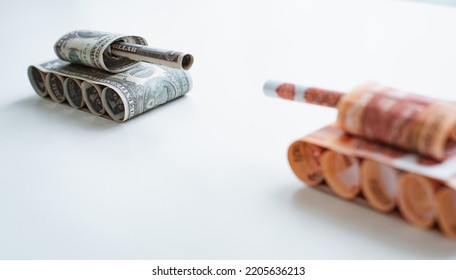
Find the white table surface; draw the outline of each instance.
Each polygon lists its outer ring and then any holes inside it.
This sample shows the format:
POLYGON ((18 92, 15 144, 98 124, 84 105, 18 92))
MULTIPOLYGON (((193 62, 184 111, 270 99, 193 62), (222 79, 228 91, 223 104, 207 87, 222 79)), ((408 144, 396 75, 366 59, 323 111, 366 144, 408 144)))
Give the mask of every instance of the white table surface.
POLYGON ((337 112, 329 109, 263 97, 262 84, 270 78, 342 90, 348 90, 367 80, 374 80, 400 88, 436 97, 456 100, 456 8, 452 7, 399 1, 129 1, 0 1, 1 68, 0 119, 0 259, 373 259, 456 259, 456 243, 433 231, 418 229, 402 221, 312 190, 297 179, 288 166, 286 151, 292 141, 334 120, 337 112), (187 96, 121 124, 42 99, 35 94, 26 75, 27 66, 55 57, 52 47, 56 39, 74 29, 92 29, 144 36, 152 46, 189 51, 196 58, 191 72, 194 88, 187 96))

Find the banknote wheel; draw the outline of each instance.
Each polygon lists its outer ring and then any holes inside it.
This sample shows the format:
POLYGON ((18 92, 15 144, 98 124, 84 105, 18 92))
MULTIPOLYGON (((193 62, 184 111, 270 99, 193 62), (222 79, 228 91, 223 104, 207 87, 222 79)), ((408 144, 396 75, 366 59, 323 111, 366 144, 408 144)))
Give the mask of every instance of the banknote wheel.
POLYGON ((111 118, 112 118, 116 121, 123 121, 125 116, 125 109, 124 102, 119 94, 114 90, 110 88, 106 87, 102 92, 102 98, 101 96, 103 106, 111 118))
POLYGON ((437 216, 440 228, 444 234, 451 238, 456 239, 456 191, 452 189, 448 188, 443 188, 436 193, 437 204, 437 216))
POLYGON ((50 97, 56 102, 61 104, 64 100, 65 102, 64 85, 63 87, 64 80, 62 76, 51 73, 48 73, 46 77, 46 87, 48 88, 50 97))
POLYGON ((398 203, 400 211, 405 219, 409 222, 419 227, 426 228, 432 227, 434 225, 436 214, 435 204, 436 200, 435 193, 438 187, 438 183, 425 177, 416 174, 408 173, 401 176, 399 180, 398 199, 398 203))
POLYGON ((102 89, 101 86, 89 83, 89 82, 84 81, 81 86, 82 94, 85 103, 90 112, 96 115, 101 115, 105 113, 105 110, 102 103, 101 96, 102 89))
POLYGON ((360 169, 358 159, 340 154, 329 150, 323 154, 321 163, 323 174, 329 186, 333 191, 335 193, 341 197, 347 199, 354 199, 360 192, 360 169))
POLYGON ((47 95, 45 84, 45 74, 41 71, 36 68, 37 67, 30 66, 28 70, 28 76, 33 88, 34 88, 36 92, 39 96, 44 97, 47 95))
POLYGON ((399 172, 395 169, 372 160, 363 160, 361 167, 361 190, 367 201, 373 208, 379 211, 386 212, 392 211, 396 205, 399 172))
POLYGON ((64 93, 66 98, 71 106, 75 108, 80 108, 84 106, 84 100, 82 94, 81 85, 81 81, 71 78, 67 78, 64 82, 64 93))
POLYGON ((290 165, 296 176, 307 184, 311 186, 315 186, 323 182, 323 177, 320 160, 321 156, 324 151, 325 150, 317 146, 306 143, 299 141, 297 141, 290 146, 288 152, 288 158, 290 165))

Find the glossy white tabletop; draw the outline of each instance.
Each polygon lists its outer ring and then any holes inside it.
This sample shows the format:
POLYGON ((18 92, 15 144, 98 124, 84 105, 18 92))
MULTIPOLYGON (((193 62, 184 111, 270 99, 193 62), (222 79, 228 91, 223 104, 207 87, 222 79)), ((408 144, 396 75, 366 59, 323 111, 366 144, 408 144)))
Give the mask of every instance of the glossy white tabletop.
POLYGON ((456 100, 456 8, 402 1, 133 1, 4 1, 0 3, 1 66, 0 119, 0 259, 346 259, 384 258, 439 259, 456 258, 456 243, 433 231, 418 229, 396 218, 387 216, 311 189, 297 179, 289 168, 286 153, 289 144, 300 137, 333 121, 336 116, 335 110, 267 98, 262 93, 263 82, 270 78, 347 91, 366 80, 373 80, 419 93, 452 100, 456 100), (121 124, 42 99, 34 93, 26 74, 28 65, 56 57, 52 48, 56 38, 74 29, 91 29, 144 36, 150 45, 191 52, 196 59, 191 72, 195 86, 187 96, 121 124))

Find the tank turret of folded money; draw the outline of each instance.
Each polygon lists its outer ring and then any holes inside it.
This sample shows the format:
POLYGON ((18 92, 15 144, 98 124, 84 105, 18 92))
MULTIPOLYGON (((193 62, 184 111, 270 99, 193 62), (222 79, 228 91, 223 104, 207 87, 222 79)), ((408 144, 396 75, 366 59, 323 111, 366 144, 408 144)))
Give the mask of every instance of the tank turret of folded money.
POLYGON ((123 122, 146 111, 166 103, 187 93, 191 90, 192 82, 190 75, 187 70, 192 66, 193 58, 190 54, 148 47, 145 39, 141 37, 86 30, 78 30, 66 34, 55 43, 54 50, 58 58, 36 65, 31 65, 28 69, 28 77, 34 89, 39 96, 49 99, 58 103, 63 103, 118 122, 123 122))
POLYGON ((331 107, 339 109, 336 123, 328 125, 292 143, 288 151, 288 158, 291 168, 297 177, 310 186, 327 191, 345 199, 357 201, 368 205, 376 210, 387 213, 398 213, 407 221, 421 228, 436 228, 449 237, 456 240, 456 103, 437 100, 401 91, 375 83, 368 83, 346 93, 273 81, 267 81, 264 86, 265 95, 331 107))

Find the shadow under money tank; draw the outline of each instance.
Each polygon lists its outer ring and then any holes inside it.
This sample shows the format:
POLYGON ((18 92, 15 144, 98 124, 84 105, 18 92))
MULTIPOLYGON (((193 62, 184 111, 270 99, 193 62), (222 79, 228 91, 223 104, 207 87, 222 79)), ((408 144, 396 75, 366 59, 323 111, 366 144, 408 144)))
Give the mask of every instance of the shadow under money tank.
POLYGON ((125 35, 89 30, 77 30, 64 35, 54 44, 54 50, 58 58, 40 64, 28 66, 28 76, 32 86, 38 95, 58 103, 62 103, 118 122, 123 122, 147 111, 184 95, 192 89, 192 80, 188 71, 194 62, 191 54, 156 48, 148 47, 145 39, 138 36, 125 35))

